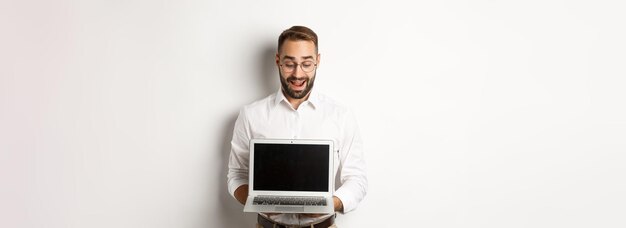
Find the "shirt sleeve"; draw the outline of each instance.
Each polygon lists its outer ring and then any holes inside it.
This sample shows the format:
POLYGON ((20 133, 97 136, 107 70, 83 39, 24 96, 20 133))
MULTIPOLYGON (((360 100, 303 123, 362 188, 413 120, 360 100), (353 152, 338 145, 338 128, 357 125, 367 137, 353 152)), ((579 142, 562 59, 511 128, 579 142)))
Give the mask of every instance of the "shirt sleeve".
POLYGON ((340 165, 338 170, 340 177, 340 187, 335 191, 335 195, 343 202, 343 213, 347 213, 355 209, 365 196, 368 188, 368 181, 366 175, 366 166, 363 151, 363 144, 354 115, 349 111, 344 120, 344 126, 342 130, 342 140, 339 146, 339 153, 340 165))
POLYGON ((233 198, 235 190, 241 185, 248 184, 249 168, 249 142, 251 134, 250 133, 250 124, 246 115, 245 107, 240 112, 234 126, 231 144, 231 149, 229 158, 227 178, 228 190, 233 198))

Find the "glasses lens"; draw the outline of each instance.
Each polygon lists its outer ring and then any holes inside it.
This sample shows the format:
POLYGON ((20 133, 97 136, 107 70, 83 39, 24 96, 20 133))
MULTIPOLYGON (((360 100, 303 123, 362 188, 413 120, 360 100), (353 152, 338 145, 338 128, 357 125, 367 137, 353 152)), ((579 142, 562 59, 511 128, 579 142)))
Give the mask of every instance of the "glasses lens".
POLYGON ((288 73, 294 71, 294 70, 296 66, 296 64, 292 62, 286 62, 281 65, 281 66, 283 70, 283 71, 288 73))
POLYGON ((302 63, 301 64, 302 70, 308 73, 308 72, 312 72, 315 68, 315 66, 314 62, 310 61, 306 61, 302 63))
POLYGON ((312 72, 314 69, 315 71, 316 66, 315 62, 311 61, 306 61, 299 64, 297 64, 293 62, 284 62, 281 66, 281 68, 284 72, 289 73, 295 71, 296 67, 300 66, 303 71, 307 73, 312 72))

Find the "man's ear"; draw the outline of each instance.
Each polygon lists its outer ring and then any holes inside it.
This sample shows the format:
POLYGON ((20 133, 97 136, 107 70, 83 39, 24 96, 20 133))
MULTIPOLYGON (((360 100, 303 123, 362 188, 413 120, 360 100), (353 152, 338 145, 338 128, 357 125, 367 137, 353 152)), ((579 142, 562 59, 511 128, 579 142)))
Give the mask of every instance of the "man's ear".
POLYGON ((319 67, 321 58, 321 54, 319 52, 317 55, 317 67, 319 67))
POLYGON ((275 62, 277 66, 280 65, 280 57, 279 53, 276 53, 275 56, 275 62))

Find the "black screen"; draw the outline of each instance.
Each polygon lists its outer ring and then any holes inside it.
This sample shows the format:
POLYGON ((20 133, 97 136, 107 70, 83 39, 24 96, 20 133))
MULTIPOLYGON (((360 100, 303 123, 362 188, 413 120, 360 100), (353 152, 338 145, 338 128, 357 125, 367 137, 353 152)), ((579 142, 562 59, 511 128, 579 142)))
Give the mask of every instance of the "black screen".
POLYGON ((256 143, 254 146, 254 177, 253 189, 264 191, 313 191, 324 192, 328 190, 329 162, 328 163, 329 151, 329 145, 323 145, 283 144, 276 144, 256 143))

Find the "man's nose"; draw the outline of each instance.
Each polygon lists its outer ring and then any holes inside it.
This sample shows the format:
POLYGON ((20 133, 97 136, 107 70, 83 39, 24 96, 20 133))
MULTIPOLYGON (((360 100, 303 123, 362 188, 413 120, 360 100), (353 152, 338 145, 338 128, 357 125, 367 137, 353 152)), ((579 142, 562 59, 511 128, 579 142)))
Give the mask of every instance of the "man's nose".
POLYGON ((305 72, 302 69, 302 67, 299 63, 295 68, 293 72, 293 75, 299 78, 302 76, 306 76, 305 72))

